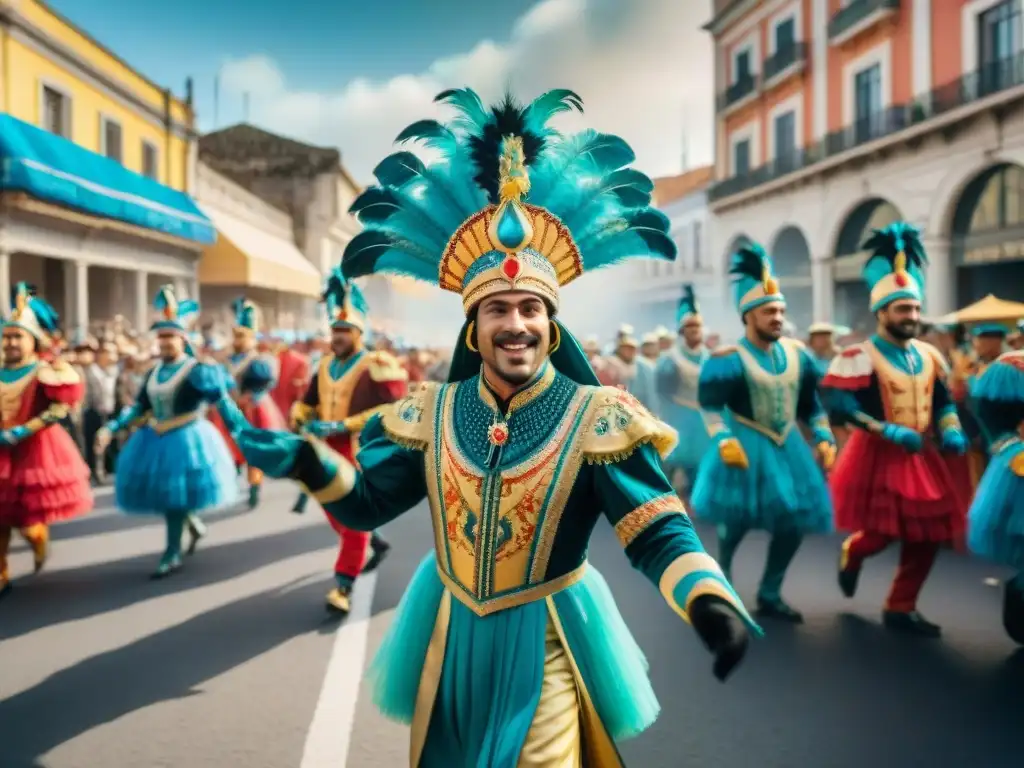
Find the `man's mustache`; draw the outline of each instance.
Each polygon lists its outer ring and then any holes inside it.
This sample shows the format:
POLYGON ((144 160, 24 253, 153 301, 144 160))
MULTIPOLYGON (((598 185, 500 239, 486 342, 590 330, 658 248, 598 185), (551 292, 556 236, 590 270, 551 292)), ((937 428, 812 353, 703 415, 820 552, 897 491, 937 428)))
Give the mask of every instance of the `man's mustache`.
POLYGON ((499 332, 495 336, 493 341, 496 346, 500 346, 508 344, 524 344, 530 347, 534 347, 538 345, 540 340, 538 336, 528 333, 499 332))

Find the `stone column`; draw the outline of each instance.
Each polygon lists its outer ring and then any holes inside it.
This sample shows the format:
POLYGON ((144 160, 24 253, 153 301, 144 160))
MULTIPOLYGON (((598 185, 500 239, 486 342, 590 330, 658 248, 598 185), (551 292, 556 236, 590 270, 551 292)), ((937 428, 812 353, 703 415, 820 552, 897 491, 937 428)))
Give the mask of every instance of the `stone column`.
POLYGON ((833 260, 826 256, 813 259, 811 265, 812 289, 812 301, 814 322, 831 322, 833 318, 834 291, 833 260))
POLYGON ((926 238, 925 245, 929 258, 929 263, 926 269, 926 279, 924 309, 924 314, 931 317, 941 316, 956 310, 956 283, 955 279, 956 267, 952 262, 951 249, 949 238, 926 238))
POLYGON ((74 265, 75 277, 75 289, 74 322, 76 329, 83 334, 88 334, 90 316, 88 274, 88 265, 83 261, 75 261, 74 265))
POLYGON ((188 288, 185 277, 174 277, 173 282, 174 290, 176 297, 179 301, 186 298, 193 298, 188 293, 188 288))
POLYGON ((134 315, 132 322, 136 331, 141 333, 147 331, 149 326, 148 320, 149 316, 148 273, 141 270, 134 273, 134 315))
POLYGON ((10 302, 11 293, 10 254, 5 246, 0 245, 0 315, 7 316, 11 309, 10 302))

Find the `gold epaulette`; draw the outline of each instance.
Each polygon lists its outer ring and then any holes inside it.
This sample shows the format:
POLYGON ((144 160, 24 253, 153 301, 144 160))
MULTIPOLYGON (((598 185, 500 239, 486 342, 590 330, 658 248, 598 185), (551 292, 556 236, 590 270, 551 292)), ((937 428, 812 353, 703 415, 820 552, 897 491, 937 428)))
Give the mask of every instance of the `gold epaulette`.
POLYGON ((582 443, 583 457, 590 463, 612 463, 626 459, 640 446, 650 443, 663 457, 668 455, 678 442, 678 434, 669 426, 658 419, 631 394, 616 387, 596 387, 585 418, 585 432, 582 443))
POLYGON ((434 382, 426 382, 412 385, 407 394, 385 409, 382 414, 382 425, 387 436, 394 443, 413 450, 425 450, 433 440, 435 426, 434 421, 435 408, 441 385, 434 382))
POLYGON ((82 381, 76 370, 64 360, 58 360, 52 363, 41 362, 38 369, 37 379, 41 385, 54 387, 76 385, 82 381))
POLYGON ((739 349, 737 345, 728 345, 716 348, 710 352, 712 357, 722 357, 737 353, 739 349))
POLYGON ((368 368, 371 379, 376 382, 408 381, 408 373, 399 360, 389 353, 382 351, 370 352, 368 363, 368 368))

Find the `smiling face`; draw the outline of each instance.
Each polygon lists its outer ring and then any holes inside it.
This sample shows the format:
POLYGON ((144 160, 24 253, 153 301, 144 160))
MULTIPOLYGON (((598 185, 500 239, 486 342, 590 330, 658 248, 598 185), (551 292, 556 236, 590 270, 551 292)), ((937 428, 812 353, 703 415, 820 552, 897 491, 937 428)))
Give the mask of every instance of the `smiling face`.
POLYGON ((3 364, 9 367, 16 367, 23 364, 32 358, 35 347, 35 339, 24 329, 14 326, 3 327, 2 336, 2 344, 3 364))
POLYGON ((179 333, 172 331, 160 331, 157 336, 158 354, 165 362, 171 362, 177 359, 184 351, 184 337, 179 333))
POLYGON ((476 318, 476 343, 489 378, 496 377, 514 387, 525 385, 537 372, 547 357, 550 344, 551 318, 547 306, 542 299, 530 293, 516 291, 489 296, 480 303, 476 318))
POLYGON ((878 319, 883 328, 894 338, 901 341, 908 341, 916 337, 920 333, 921 303, 914 299, 900 299, 894 301, 878 311, 878 319))

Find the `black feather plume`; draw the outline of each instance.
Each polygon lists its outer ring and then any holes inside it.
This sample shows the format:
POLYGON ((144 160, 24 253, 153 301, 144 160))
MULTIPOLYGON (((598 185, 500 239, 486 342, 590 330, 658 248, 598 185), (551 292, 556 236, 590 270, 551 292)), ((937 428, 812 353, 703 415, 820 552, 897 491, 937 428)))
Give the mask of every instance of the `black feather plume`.
POLYGON ((499 163, 503 138, 509 136, 516 136, 522 139, 525 161, 528 168, 545 148, 545 138, 531 129, 526 118, 526 108, 516 102, 512 96, 507 94, 499 105, 493 108, 490 116, 481 133, 469 137, 470 156, 477 172, 474 181, 486 192, 490 202, 495 204, 499 202, 499 163))
POLYGON ((763 277, 764 267, 767 256, 766 252, 762 246, 754 242, 739 249, 732 257, 729 274, 736 278, 750 277, 760 281, 763 277))

